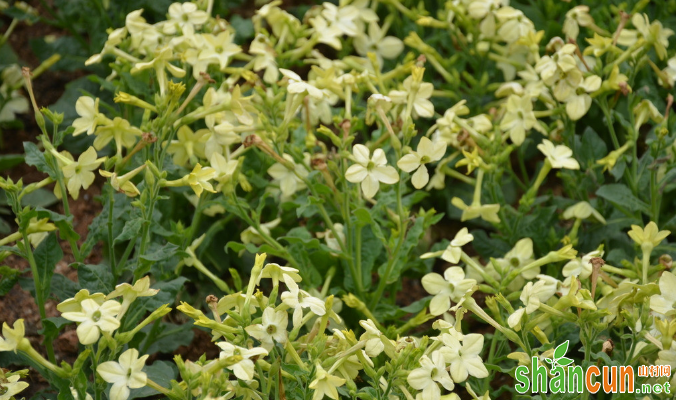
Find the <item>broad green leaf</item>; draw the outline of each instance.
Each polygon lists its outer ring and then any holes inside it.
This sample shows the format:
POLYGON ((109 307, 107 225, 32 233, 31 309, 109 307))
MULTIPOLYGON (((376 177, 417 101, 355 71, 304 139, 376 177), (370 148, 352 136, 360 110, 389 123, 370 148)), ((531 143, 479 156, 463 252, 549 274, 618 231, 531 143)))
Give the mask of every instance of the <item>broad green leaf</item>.
POLYGON ((61 301, 74 297, 80 288, 78 284, 72 281, 62 274, 57 273, 52 276, 51 292, 61 301))
MULTIPOLYGON (((189 346, 194 337, 193 324, 190 320, 189 322, 179 325, 169 323, 165 322, 161 323, 161 331, 155 336, 153 338, 147 337, 146 341, 151 340, 150 345, 145 353, 150 354, 154 354, 158 352, 165 353, 171 353, 181 346, 189 346)), ((143 329, 144 332, 149 333, 152 329, 152 324, 143 329)))
POLYGON ((36 290, 40 290, 44 300, 48 297, 50 293, 51 281, 56 265, 63 257, 63 252, 54 233, 50 233, 40 244, 34 252, 34 256, 40 280, 40 288, 36 288, 36 290))
POLYGON ((179 291, 184 288, 184 286, 188 279, 184 277, 179 277, 169 281, 161 281, 154 284, 152 288, 161 290, 154 296, 146 297, 136 300, 142 302, 146 310, 153 311, 165 304, 169 304, 171 305, 175 304, 179 291))
POLYGON ((107 294, 113 290, 115 285, 114 279, 109 266, 105 265, 91 265, 88 264, 78 267, 78 280, 81 287, 87 289, 92 293, 97 293, 99 292, 107 294))
POLYGON ((24 162, 24 156, 19 154, 5 154, 0 156, 0 172, 11 168, 24 162))
POLYGON ((130 240, 138 235, 141 229, 144 220, 139 217, 126 222, 122 231, 114 240, 113 243, 116 244, 130 240))
POLYGON ((649 212, 649 208, 647 204, 636 197, 625 184, 608 184, 601 187, 596 191, 596 195, 605 199, 618 206, 626 209, 630 211, 641 211, 647 213, 649 212))
POLYGON ((179 246, 169 242, 164 245, 160 246, 155 246, 152 251, 139 257, 143 260, 151 262, 155 262, 164 261, 174 256, 179 248, 179 246))
MULTIPOLYGON (((151 365, 145 367, 142 371, 146 372, 148 378, 161 386, 167 388, 171 387, 170 382, 176 378, 178 372, 173 364, 165 361, 161 361, 157 360, 151 365)), ((139 389, 131 389, 129 400, 137 398, 159 395, 160 393, 147 386, 139 389)), ((112 386, 110 383, 108 386, 112 386)))
POLYGON ((48 218, 58 227, 61 238, 66 240, 71 239, 75 241, 79 240, 80 236, 74 231, 73 226, 73 216, 67 217, 66 216, 41 207, 37 207, 37 219, 48 218))
POLYGON ((22 272, 5 265, 1 265, 0 268, 0 296, 5 296, 15 285, 18 281, 18 279, 22 272))
POLYGON ((34 208, 43 207, 49 207, 53 205, 59 201, 53 193, 52 191, 40 188, 31 193, 24 196, 21 200, 22 206, 30 206, 34 208))
POLYGON ((24 142, 25 162, 29 165, 34 166, 41 172, 46 173, 52 178, 56 179, 56 174, 49 164, 46 160, 44 154, 38 149, 37 145, 31 142, 24 142))

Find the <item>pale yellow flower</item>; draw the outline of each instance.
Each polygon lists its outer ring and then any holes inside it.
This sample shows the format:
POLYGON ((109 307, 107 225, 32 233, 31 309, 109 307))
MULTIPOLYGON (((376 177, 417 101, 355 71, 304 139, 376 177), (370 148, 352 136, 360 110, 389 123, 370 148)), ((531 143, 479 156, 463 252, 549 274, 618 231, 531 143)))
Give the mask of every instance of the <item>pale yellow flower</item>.
POLYGON ((16 352, 20 343, 25 335, 25 328, 23 319, 17 319, 14 323, 11 329, 7 323, 3 321, 2 332, 3 337, 0 337, 0 351, 12 351, 16 352))
POLYGON ((84 132, 90 135, 95 131, 97 126, 102 123, 107 121, 106 117, 98 111, 99 103, 99 98, 93 99, 91 97, 83 96, 76 101, 76 112, 80 116, 73 121, 72 125, 75 129, 72 135, 76 136, 84 132))
POLYGON ((631 239, 642 247, 642 249, 652 249, 660 244, 671 232, 667 230, 660 231, 654 221, 651 221, 643 228, 637 225, 632 225, 628 234, 631 239))
POLYGON ((569 207, 563 212, 562 217, 565 219, 571 219, 575 218, 582 219, 586 219, 592 216, 601 223, 605 224, 606 222, 605 218, 586 201, 576 203, 575 205, 569 207))
POLYGON ((213 179, 216 175, 216 171, 211 167, 203 167, 198 163, 190 173, 187 177, 187 182, 194 192, 199 197, 204 190, 214 193, 216 192, 213 187, 209 180, 213 179))
MULTIPOLYGON (((274 181, 278 183, 283 197, 288 198, 298 191, 307 188, 302 178, 306 178, 309 173, 303 163, 296 163, 290 155, 284 153, 283 158, 293 165, 293 169, 290 169, 286 166, 280 163, 277 163, 271 166, 268 170, 268 174, 274 178, 274 181)), ((306 160, 309 161, 309 154, 306 152, 306 160)))
POLYGON ((99 364, 96 370, 99 375, 105 381, 112 384, 109 396, 110 400, 126 400, 130 394, 130 389, 136 389, 144 387, 147 382, 147 374, 142 370, 149 355, 144 355, 140 357, 138 350, 131 348, 121 354, 118 361, 109 361, 99 364))
POLYGON ((313 400, 321 400, 326 396, 334 400, 338 400, 338 393, 336 388, 345 384, 346 380, 329 374, 323 369, 319 363, 315 366, 315 379, 310 383, 309 388, 314 390, 313 400))
POLYGON ((433 142, 428 138, 423 136, 418 144, 417 151, 412 151, 411 153, 404 156, 397 162, 397 166, 404 171, 408 172, 417 171, 412 175, 411 182, 416 189, 421 189, 429 182, 429 174, 425 164, 432 162, 439 161, 444 155, 446 151, 446 143, 433 142))
POLYGON ((120 323, 115 317, 120 311, 121 306, 119 302, 111 300, 100 304, 92 299, 85 299, 80 303, 81 311, 63 312, 62 317, 68 320, 78 322, 79 324, 76 331, 80 342, 85 345, 96 343, 98 341, 101 332, 111 333, 119 327, 120 323))
POLYGON ((468 205, 461 199, 457 197, 452 197, 451 203, 456 207, 462 210, 461 221, 471 220, 479 217, 488 222, 495 223, 499 223, 500 219, 498 215, 500 208, 500 204, 488 204, 484 205, 474 202, 470 205, 468 205))
POLYGON ((6 378, 6 382, 0 382, 0 400, 9 400, 16 397, 14 396, 16 395, 28 387, 30 385, 26 382, 19 381, 20 377, 19 375, 13 375, 6 378))
POLYGON ((552 168, 558 169, 562 168, 567 169, 576 170, 580 168, 579 163, 573 157, 573 153, 571 149, 564 145, 555 145, 550 141, 546 139, 543 139, 542 143, 536 147, 547 157, 547 159, 551 164, 552 168))
POLYGON ((142 130, 130 125, 129 121, 119 117, 115 117, 111 123, 99 127, 95 132, 96 137, 93 144, 94 148, 101 151, 111 140, 115 140, 117 155, 121 155, 122 151, 122 147, 130 148, 135 145, 137 138, 142 135, 142 130))
POLYGON ((514 144, 521 145, 525 139, 527 132, 533 128, 539 129, 538 122, 533 112, 533 105, 530 96, 524 96, 510 95, 505 104, 505 113, 500 124, 500 129, 509 134, 510 138, 514 144))
POLYGON ((347 169, 345 176, 346 180, 353 183, 361 183, 362 192, 366 198, 372 198, 379 191, 380 182, 388 184, 393 184, 399 181, 399 176, 396 170, 392 167, 387 165, 387 160, 383 149, 376 149, 371 158, 369 149, 365 145, 358 144, 353 147, 353 159, 355 163, 347 169))
POLYGON ((97 158, 97 153, 94 147, 89 147, 85 152, 81 154, 76 162, 72 162, 66 165, 62 168, 63 174, 67 181, 67 187, 69 193, 73 199, 77 199, 81 188, 85 190, 94 182, 95 176, 94 172, 106 158, 97 158))

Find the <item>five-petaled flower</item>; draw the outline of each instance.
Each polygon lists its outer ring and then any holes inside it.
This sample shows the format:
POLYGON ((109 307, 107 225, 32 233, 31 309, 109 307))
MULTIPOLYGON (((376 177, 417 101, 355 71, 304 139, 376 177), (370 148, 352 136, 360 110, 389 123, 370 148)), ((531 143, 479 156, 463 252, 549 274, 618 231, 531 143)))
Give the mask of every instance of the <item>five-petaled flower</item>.
POLYGON ((451 300, 456 301, 460 300, 477 282, 473 279, 465 279, 465 273, 463 269, 459 267, 452 267, 445 270, 443 278, 440 274, 434 273, 429 273, 422 278, 422 284, 426 291, 434 296, 431 301, 430 306, 430 313, 433 315, 440 315, 449 310, 451 300))
POLYGON ((361 183, 362 192, 366 198, 372 198, 379 191, 380 182, 387 184, 393 184, 399 181, 399 176, 394 167, 387 165, 387 160, 384 152, 381 148, 375 150, 370 158, 370 150, 364 145, 358 144, 353 147, 353 158, 355 162, 346 172, 345 177, 349 182, 356 183, 361 183))
POLYGON ((536 147, 546 156, 546 158, 550 163, 552 168, 559 169, 563 168, 566 169, 576 170, 580 169, 580 165, 573 157, 573 153, 571 149, 564 145, 555 145, 550 141, 546 139, 543 139, 542 143, 536 147))
POLYGON ((422 137, 418 144, 417 151, 413 151, 400 159, 396 164, 403 170, 407 172, 417 171, 412 175, 411 182, 416 189, 421 189, 429 182, 429 174, 425 164, 432 162, 438 161, 445 155, 447 144, 442 142, 433 142, 426 137, 422 137))
POLYGON ((144 387, 147 382, 147 374, 142 370, 149 355, 144 355, 140 357, 138 350, 131 348, 121 354, 118 361, 109 361, 99 364, 96 370, 103 380, 112 384, 109 396, 110 400, 126 400, 130 394, 130 389, 136 389, 144 387))
POLYGON ((113 300, 106 301, 101 304, 92 299, 88 298, 80 302, 81 307, 81 311, 72 311, 63 313, 62 317, 68 320, 80 323, 76 331, 79 339, 82 344, 86 345, 95 343, 99 339, 101 332, 108 334, 119 328, 120 322, 115 318, 120 311, 122 305, 118 302, 113 300))

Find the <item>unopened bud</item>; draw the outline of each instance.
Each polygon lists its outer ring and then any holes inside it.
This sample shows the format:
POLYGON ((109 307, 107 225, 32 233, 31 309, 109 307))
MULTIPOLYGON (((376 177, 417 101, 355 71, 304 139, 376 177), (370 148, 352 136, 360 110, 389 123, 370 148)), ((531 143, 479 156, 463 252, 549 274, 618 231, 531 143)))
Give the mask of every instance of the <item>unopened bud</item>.
POLYGON ((671 256, 668 254, 663 254, 659 259, 659 263, 664 266, 665 266, 666 269, 671 269, 672 267, 673 260, 671 256))
POLYGON ((618 85, 621 93, 622 93, 623 96, 627 96, 630 92, 630 90, 628 84, 625 82, 620 82, 618 85))
POLYGON ((612 352, 613 352, 615 346, 613 341, 610 339, 608 339, 603 343, 602 348, 602 352, 606 353, 608 356, 612 356, 612 352))

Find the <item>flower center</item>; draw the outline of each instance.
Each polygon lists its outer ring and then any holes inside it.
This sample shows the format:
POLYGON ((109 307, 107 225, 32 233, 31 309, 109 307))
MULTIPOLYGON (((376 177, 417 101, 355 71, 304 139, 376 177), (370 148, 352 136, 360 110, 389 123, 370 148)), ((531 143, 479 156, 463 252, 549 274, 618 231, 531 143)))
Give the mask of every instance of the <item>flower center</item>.
POLYGON ((269 325, 266 330, 268 334, 273 335, 276 331, 277 330, 275 325, 269 325))
POLYGON ((223 47, 221 46, 217 46, 215 49, 216 52, 218 53, 222 53, 223 51, 223 47))
POLYGON ((98 322, 101 319, 102 315, 100 311, 98 310, 92 314, 92 319, 94 322, 98 322))
POLYGON ((188 22, 189 20, 189 16, 186 14, 184 14, 182 18, 184 20, 182 21, 188 22))
POLYGON ((520 262, 518 258, 516 257, 512 257, 510 260, 510 262, 511 266, 515 268, 519 266, 520 264, 520 262))
POLYGON ((375 163, 373 161, 369 161, 366 167, 366 169, 370 171, 371 170, 375 167, 375 163))
POLYGON ((429 162, 431 161, 430 157, 425 155, 426 156, 422 156, 420 160, 420 164, 424 164, 429 162))
POLYGON ((131 378, 131 377, 133 373, 133 372, 132 368, 129 368, 127 372, 127 378, 131 378))
POLYGON ((437 368, 433 368, 431 371, 430 376, 433 380, 437 376, 439 372, 437 368))

